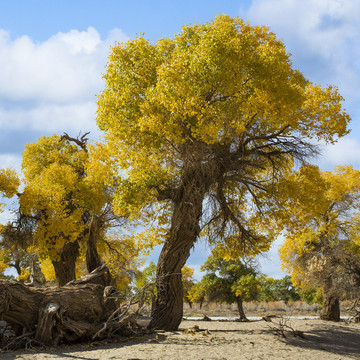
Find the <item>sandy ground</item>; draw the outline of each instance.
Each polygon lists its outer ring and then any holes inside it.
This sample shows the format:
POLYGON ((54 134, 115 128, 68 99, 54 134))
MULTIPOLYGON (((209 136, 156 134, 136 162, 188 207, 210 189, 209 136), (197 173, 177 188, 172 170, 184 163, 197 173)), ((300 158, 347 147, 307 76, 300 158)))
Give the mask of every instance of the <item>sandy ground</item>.
POLYGON ((297 360, 312 359, 321 360, 360 359, 360 324, 332 323, 319 320, 287 320, 286 324, 290 325, 293 329, 304 333, 305 339, 288 335, 285 339, 274 334, 273 328, 279 328, 274 323, 280 320, 273 318, 273 322, 253 321, 245 323, 235 322, 205 321, 182 321, 179 331, 153 334, 137 339, 129 339, 122 342, 107 344, 106 343, 67 347, 61 347, 54 349, 13 352, 0 352, 0 360, 47 360, 51 359, 64 360, 82 360, 89 359, 106 360, 123 359, 128 360, 171 359, 209 360, 232 359, 286 359, 297 360), (182 330, 192 328, 195 324, 202 330, 198 332, 188 332, 182 330))

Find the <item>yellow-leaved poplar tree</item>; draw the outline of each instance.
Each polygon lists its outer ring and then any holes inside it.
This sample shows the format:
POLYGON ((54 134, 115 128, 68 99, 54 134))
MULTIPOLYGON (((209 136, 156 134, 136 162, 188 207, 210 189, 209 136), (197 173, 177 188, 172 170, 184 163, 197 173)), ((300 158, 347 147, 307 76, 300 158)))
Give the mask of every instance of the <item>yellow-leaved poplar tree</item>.
POLYGON ((27 144, 23 155, 24 189, 20 197, 20 209, 28 217, 37 220, 34 232, 35 242, 42 258, 50 258, 55 270, 56 279, 59 285, 63 285, 75 278, 75 265, 81 249, 85 248, 87 271, 91 271, 101 265, 100 257, 97 249, 97 242, 104 238, 106 229, 109 224, 113 224, 120 219, 112 213, 110 206, 112 192, 106 184, 93 178, 91 180, 87 177, 86 168, 89 156, 88 154, 86 134, 79 139, 71 138, 66 134, 61 137, 56 135, 41 138, 35 143, 27 144))
POLYGON ((165 229, 162 239, 164 243, 157 267, 157 295, 150 327, 171 330, 177 329, 182 319, 183 309, 183 297, 181 271, 201 231, 213 242, 223 242, 225 248, 231 249, 234 257, 258 253, 268 249, 275 235, 271 221, 271 208, 261 194, 266 193, 269 184, 293 167, 295 161, 302 161, 315 153, 317 149, 309 143, 308 139, 323 140, 331 143, 348 132, 347 125, 350 119, 342 107, 342 98, 335 86, 324 88, 307 80, 298 70, 294 70, 283 43, 265 27, 249 25, 239 18, 220 15, 208 23, 185 26, 174 37, 160 39, 154 44, 140 36, 124 43, 118 43, 112 48, 104 77, 106 84, 98 100, 97 124, 104 133, 104 142, 94 149, 95 166, 118 174, 113 206, 117 214, 131 214, 132 218, 151 219, 153 226, 165 229))
POLYGON ((360 202, 360 171, 354 169, 350 166, 339 166, 333 172, 322 171, 316 166, 307 165, 302 167, 280 183, 279 190, 283 199, 282 206, 283 210, 278 213, 279 223, 285 230, 285 240, 280 250, 280 256, 283 268, 291 274, 294 285, 302 288, 313 287, 323 290, 323 305, 321 318, 325 320, 340 321, 339 297, 347 290, 354 294, 354 289, 360 289, 360 214, 359 210, 360 202))
POLYGON ((190 292, 191 288, 193 287, 195 283, 194 274, 194 269, 185 265, 184 265, 181 271, 182 278, 183 292, 184 290, 183 300, 189 304, 190 308, 192 307, 192 304, 190 292))

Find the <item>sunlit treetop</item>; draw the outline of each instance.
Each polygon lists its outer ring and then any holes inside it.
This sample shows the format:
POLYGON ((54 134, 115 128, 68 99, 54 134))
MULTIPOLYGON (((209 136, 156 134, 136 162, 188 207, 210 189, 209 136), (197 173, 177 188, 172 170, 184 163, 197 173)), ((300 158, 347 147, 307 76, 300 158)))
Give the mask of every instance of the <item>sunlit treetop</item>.
MULTIPOLYGON (((288 133, 296 129, 304 135, 333 141, 335 135, 344 135, 349 118, 341 108, 341 97, 334 86, 324 89, 307 81, 299 71, 292 69, 291 62, 282 42, 264 27, 253 27, 238 18, 231 19, 227 16, 219 16, 210 23, 184 26, 181 32, 170 39, 161 39, 154 45, 142 37, 113 46, 105 78, 107 87, 99 99, 98 122, 100 128, 114 135, 129 146, 168 150, 168 140, 173 144, 180 144, 192 139, 200 140, 208 144, 218 143, 227 144, 255 124, 268 127, 267 132, 289 126, 288 133)), ((263 131, 264 127, 257 130, 263 131)))
POLYGON ((24 152, 22 165, 24 176, 24 190, 20 197, 21 210, 26 214, 38 218, 38 224, 35 235, 39 242, 40 248, 49 253, 54 257, 66 242, 73 242, 83 233, 85 225, 84 217, 86 212, 91 215, 100 213, 108 200, 105 188, 98 183, 90 182, 85 175, 85 167, 88 160, 88 153, 75 144, 56 135, 48 137, 42 137, 35 143, 27 144, 24 152))
MULTIPOLYGON (((64 206, 66 202, 72 201, 74 206, 85 208, 92 213, 100 212, 107 199, 104 189, 104 185, 99 182, 90 182, 86 175, 85 170, 88 160, 88 153, 70 141, 62 140, 60 136, 55 135, 41 138, 35 143, 27 144, 24 152, 22 165, 24 176, 24 181, 27 187, 27 192, 36 191, 38 197, 42 197, 46 202, 53 203, 55 207, 58 205, 64 206)), ((39 204, 40 207, 44 204, 39 204)))

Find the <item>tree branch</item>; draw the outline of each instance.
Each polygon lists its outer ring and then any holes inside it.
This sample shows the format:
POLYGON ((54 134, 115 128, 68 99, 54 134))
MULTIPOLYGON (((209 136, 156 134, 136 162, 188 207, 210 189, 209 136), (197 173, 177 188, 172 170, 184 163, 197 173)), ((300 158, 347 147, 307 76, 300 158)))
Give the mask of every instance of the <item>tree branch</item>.
POLYGON ((86 136, 91 133, 89 132, 87 132, 80 137, 80 133, 77 138, 70 137, 66 132, 61 136, 60 141, 62 141, 67 140, 75 143, 86 152, 88 152, 86 145, 88 141, 88 137, 87 139, 86 136))

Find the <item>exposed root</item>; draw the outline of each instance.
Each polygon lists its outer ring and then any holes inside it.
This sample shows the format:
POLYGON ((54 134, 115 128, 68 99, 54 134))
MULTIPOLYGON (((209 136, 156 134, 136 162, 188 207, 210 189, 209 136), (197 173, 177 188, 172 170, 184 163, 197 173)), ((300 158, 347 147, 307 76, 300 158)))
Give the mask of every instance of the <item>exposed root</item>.
MULTIPOLYGON (((125 304, 119 304, 121 294, 117 295, 114 291, 101 287, 94 287, 86 288, 87 292, 80 296, 76 291, 84 289, 84 285, 73 285, 70 295, 66 295, 67 288, 62 289, 58 288, 51 290, 49 297, 44 298, 49 302, 43 302, 38 311, 38 316, 33 316, 33 322, 28 321, 26 325, 27 332, 22 334, 22 330, 15 321, 13 330, 9 324, 13 324, 10 311, 12 303, 1 311, 0 315, 7 316, 5 321, 0 321, 0 350, 15 350, 21 348, 26 349, 44 346, 50 347, 59 345, 63 343, 69 344, 99 340, 116 339, 120 337, 139 336, 149 332, 137 322, 137 317, 144 305, 147 294, 153 284, 147 284, 141 289, 125 304), (96 294, 93 290, 100 291, 104 291, 96 294), (87 306, 83 306, 86 298, 87 306)), ((36 310, 34 307, 34 315, 36 310)))

